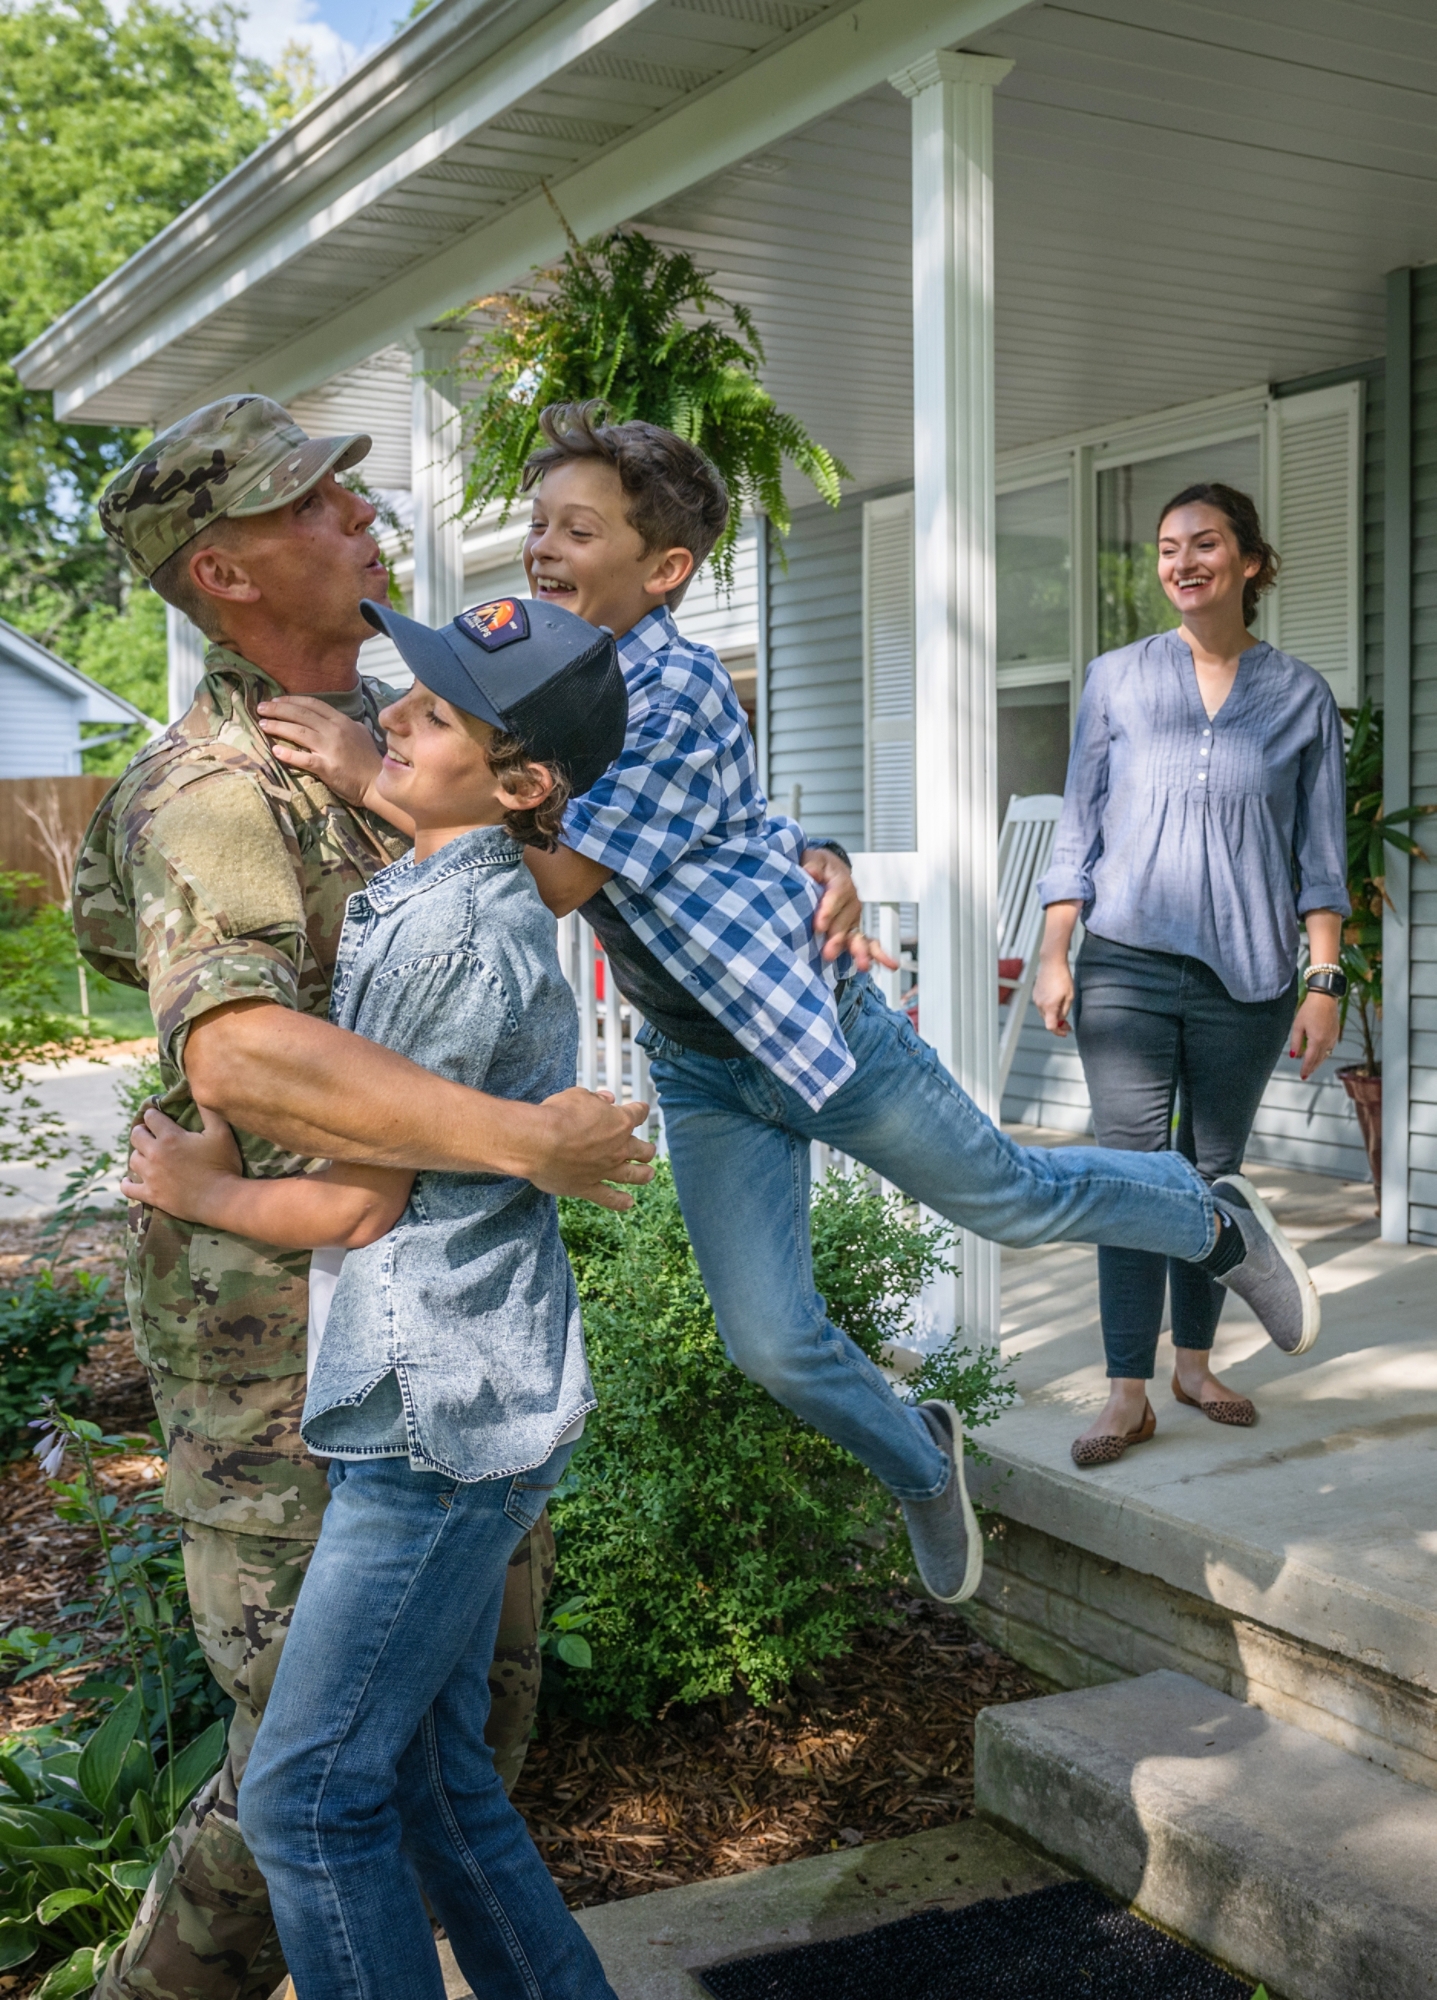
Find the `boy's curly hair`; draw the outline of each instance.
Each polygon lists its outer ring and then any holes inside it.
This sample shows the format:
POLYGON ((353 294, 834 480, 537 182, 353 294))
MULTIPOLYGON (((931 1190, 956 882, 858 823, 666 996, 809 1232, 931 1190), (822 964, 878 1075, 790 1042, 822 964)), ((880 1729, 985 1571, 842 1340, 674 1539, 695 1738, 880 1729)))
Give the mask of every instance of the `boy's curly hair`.
POLYGON ((598 398, 579 403, 551 404, 541 411, 538 423, 547 442, 529 454, 523 475, 523 490, 528 493, 554 466, 577 459, 597 459, 618 471, 625 499, 626 518, 643 540, 645 553, 678 546, 691 550, 695 566, 686 582, 667 594, 668 607, 676 610, 691 580, 722 536, 730 514, 730 495, 721 474, 698 448, 673 432, 643 421, 610 422, 607 404, 598 398))
POLYGON ((570 781, 561 768, 536 760, 516 735, 495 730, 493 738, 484 748, 492 773, 501 783, 520 778, 529 767, 537 763, 550 774, 554 786, 539 806, 505 812, 503 823, 510 836, 521 845, 532 845, 550 853, 556 848, 564 811, 572 793, 570 781))

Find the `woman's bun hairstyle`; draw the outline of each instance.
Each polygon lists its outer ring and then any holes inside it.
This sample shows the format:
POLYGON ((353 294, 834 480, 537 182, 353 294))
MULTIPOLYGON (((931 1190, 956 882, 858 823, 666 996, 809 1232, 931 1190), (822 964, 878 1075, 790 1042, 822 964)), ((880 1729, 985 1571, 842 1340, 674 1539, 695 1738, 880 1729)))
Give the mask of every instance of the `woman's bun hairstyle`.
POLYGON ((1193 504, 1208 505, 1221 513, 1232 528, 1242 557, 1259 559, 1260 568, 1245 584, 1243 595, 1244 623, 1250 625, 1256 615, 1261 596, 1275 585, 1281 558, 1264 537, 1257 508, 1249 495, 1220 482, 1203 482, 1185 487, 1161 509, 1156 526, 1160 536, 1164 520, 1175 510, 1193 504))

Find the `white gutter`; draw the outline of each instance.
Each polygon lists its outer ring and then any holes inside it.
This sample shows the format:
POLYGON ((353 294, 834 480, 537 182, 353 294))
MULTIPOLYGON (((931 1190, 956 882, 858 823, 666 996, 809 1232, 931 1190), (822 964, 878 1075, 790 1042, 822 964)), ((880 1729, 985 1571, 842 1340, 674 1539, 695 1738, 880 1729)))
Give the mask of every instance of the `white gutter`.
POLYGON ((268 225, 284 217, 408 123, 429 124, 437 97, 484 68, 512 42, 558 11, 553 0, 435 0, 432 5, 234 169, 56 321, 17 357, 14 364, 28 388, 52 387, 177 293, 268 225))

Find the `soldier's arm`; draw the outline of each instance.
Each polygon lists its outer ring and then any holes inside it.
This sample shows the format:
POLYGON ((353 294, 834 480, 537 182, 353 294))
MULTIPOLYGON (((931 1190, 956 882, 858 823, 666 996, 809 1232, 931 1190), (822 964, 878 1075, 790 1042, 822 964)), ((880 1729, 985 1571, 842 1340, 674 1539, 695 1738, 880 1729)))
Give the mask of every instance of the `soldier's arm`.
POLYGON ((576 1088, 536 1105, 491 1097, 442 1078, 375 1043, 302 1011, 300 975, 308 951, 305 906, 281 827, 261 791, 243 774, 220 771, 193 777, 140 821, 128 837, 124 862, 137 915, 137 960, 146 980, 163 1054, 184 1073, 194 1099, 211 1106, 237 1128, 302 1156, 413 1170, 488 1171, 528 1178, 546 1192, 583 1197, 614 1210, 631 1206, 631 1195, 605 1184, 651 1180, 654 1147, 634 1134, 647 1107, 622 1106, 576 1088))
POLYGON ((181 1058, 193 1096, 221 1113, 233 1125, 300 1155, 399 1168, 498 1173, 526 1178, 546 1192, 582 1197, 614 1210, 630 1207, 633 1197, 606 1182, 641 1183, 652 1179, 654 1147, 635 1133, 648 1111, 643 1104, 616 1105, 603 1095, 573 1087, 536 1105, 487 1095, 439 1077, 375 1042, 273 1002, 249 1000, 227 1003, 203 1014, 188 1027, 181 1058))
POLYGON ((228 1123, 201 1104, 202 1132, 192 1134, 152 1106, 132 1132, 128 1175, 120 1185, 126 1197, 202 1226, 286 1248, 362 1248, 392 1230, 407 1205, 414 1174, 397 1169, 344 1165, 307 1175, 270 1179, 244 1179, 241 1158, 228 1123))

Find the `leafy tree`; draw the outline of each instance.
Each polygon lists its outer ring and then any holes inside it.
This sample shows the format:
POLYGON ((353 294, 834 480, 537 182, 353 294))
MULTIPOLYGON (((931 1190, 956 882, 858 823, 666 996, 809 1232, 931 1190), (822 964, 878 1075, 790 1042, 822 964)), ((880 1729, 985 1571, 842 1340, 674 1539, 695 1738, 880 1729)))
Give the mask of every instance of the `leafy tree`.
POLYGON ((520 492, 524 463, 539 438, 538 415, 547 404, 601 398, 616 422, 639 418, 674 431, 699 446, 722 473, 734 503, 729 524, 711 559, 718 581, 729 587, 742 503, 764 513, 782 534, 791 522, 781 482, 786 458, 836 507, 846 469, 793 417, 780 412, 758 378, 765 354, 749 309, 719 296, 706 273, 685 253, 668 253, 637 231, 621 229, 583 244, 570 234, 570 248, 556 268, 535 273, 538 288, 491 296, 475 309, 491 316, 464 359, 479 391, 464 407, 465 433, 474 454, 463 501, 466 513, 501 501, 506 518, 520 492))
POLYGON ((117 669, 151 713, 163 675, 162 621, 128 619, 129 581, 93 516, 96 493, 146 435, 132 427, 75 423, 55 417, 49 394, 24 391, 11 358, 291 117, 312 82, 297 51, 276 72, 239 54, 235 9, 136 0, 113 14, 103 0, 0 0, 0 614, 112 685, 117 669))

